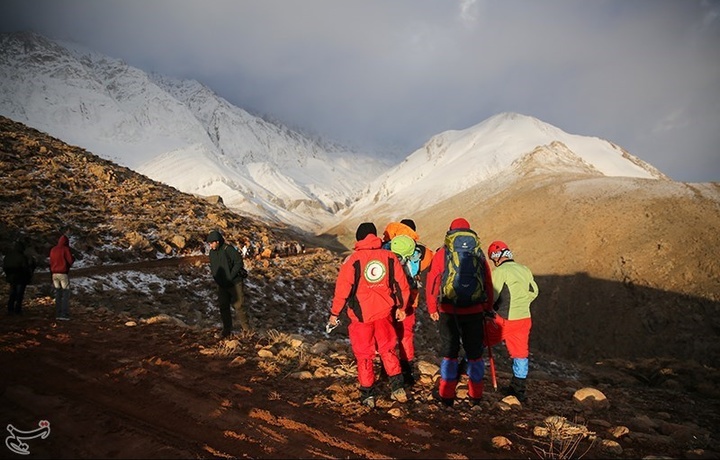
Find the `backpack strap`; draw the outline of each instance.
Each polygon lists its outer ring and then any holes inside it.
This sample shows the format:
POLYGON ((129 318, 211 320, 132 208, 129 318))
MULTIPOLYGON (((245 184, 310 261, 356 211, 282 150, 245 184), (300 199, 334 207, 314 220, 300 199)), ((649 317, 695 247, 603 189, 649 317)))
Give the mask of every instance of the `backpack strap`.
POLYGON ((358 259, 353 262, 353 268, 354 272, 352 285, 351 290, 348 296, 347 304, 348 308, 353 311, 360 322, 363 322, 362 310, 359 303, 357 299, 357 292, 360 280, 361 271, 360 262, 358 259))

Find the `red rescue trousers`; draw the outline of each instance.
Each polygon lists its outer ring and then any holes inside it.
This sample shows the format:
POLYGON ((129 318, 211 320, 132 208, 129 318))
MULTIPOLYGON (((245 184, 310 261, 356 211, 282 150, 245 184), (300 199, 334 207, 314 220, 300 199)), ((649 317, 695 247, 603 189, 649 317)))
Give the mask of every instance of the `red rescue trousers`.
POLYGON ((387 317, 368 323, 363 323, 355 321, 350 323, 348 330, 351 346, 357 362, 359 383, 361 387, 371 388, 375 381, 373 362, 376 352, 380 355, 381 360, 387 375, 391 377, 401 373, 400 363, 396 353, 397 337, 391 317, 387 317))
POLYGON ((410 361, 414 360, 414 328, 416 320, 416 316, 413 310, 412 314, 410 314, 402 321, 395 321, 393 324, 398 338, 399 352, 399 359, 405 361, 410 361))
POLYGON ((529 338, 532 322, 530 317, 516 320, 507 320, 496 314, 494 321, 488 321, 485 328, 486 345, 492 346, 504 341, 511 358, 528 358, 529 354, 529 338))

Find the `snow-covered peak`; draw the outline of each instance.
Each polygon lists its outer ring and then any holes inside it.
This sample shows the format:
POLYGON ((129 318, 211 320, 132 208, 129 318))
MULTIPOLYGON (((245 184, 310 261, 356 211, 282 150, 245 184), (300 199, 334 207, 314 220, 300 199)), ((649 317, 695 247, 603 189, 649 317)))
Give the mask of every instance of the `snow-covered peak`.
POLYGON ((488 180, 510 174, 520 177, 531 172, 582 173, 610 176, 667 179, 662 173, 610 142, 598 138, 570 134, 533 117, 515 113, 501 113, 468 128, 441 132, 398 164, 390 165, 389 158, 356 152, 251 114, 227 101, 201 82, 148 73, 119 60, 74 44, 52 41, 33 33, 0 34, 0 113, 113 161, 187 193, 222 196, 225 203, 235 210, 314 231, 332 227, 347 216, 371 215, 381 207, 419 211, 488 180))
POLYGON ((534 155, 534 169, 541 161, 546 172, 566 172, 570 170, 609 176, 667 179, 663 174, 610 142, 598 138, 569 134, 558 128, 533 117, 515 113, 501 113, 466 129, 445 131, 433 137, 421 148, 411 154, 402 162, 368 185, 362 198, 343 214, 349 218, 358 215, 371 215, 380 203, 391 203, 399 209, 422 210, 453 196, 478 184, 514 170, 525 156, 534 155))
POLYGON ((188 193, 201 194, 221 194, 229 207, 267 219, 276 220, 313 230, 330 223, 336 210, 345 208, 365 184, 387 168, 385 162, 356 152, 340 151, 281 125, 252 115, 222 98, 200 82, 146 73, 123 62, 75 44, 50 40, 33 33, 0 34, 0 114, 19 121, 188 193))

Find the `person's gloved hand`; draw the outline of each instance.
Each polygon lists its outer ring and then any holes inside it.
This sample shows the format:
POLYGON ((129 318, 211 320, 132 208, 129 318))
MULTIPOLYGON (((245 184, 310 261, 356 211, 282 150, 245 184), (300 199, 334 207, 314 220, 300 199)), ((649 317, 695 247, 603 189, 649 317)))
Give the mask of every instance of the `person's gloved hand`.
POLYGON ((340 322, 337 316, 331 315, 325 327, 325 331, 329 334, 331 332, 340 325, 340 322))

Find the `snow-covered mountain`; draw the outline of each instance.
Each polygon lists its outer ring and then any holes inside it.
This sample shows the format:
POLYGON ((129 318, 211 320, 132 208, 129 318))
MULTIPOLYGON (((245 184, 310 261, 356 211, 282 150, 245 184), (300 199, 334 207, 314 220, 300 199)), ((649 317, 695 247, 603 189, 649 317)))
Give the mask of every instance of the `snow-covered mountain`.
POLYGON ((184 81, 144 72, 123 62, 70 43, 52 41, 33 33, 0 34, 0 114, 55 136, 185 192, 203 195, 221 195, 227 206, 239 211, 309 229, 314 229, 331 222, 336 211, 347 206, 367 182, 387 169, 389 163, 327 142, 322 143, 300 133, 262 119, 234 106, 197 81, 184 81))
POLYGON ((597 138, 570 134, 530 116, 511 113, 501 113, 467 129, 443 132, 431 138, 423 147, 412 153, 401 163, 393 166, 378 156, 363 154, 315 139, 252 115, 230 103, 199 82, 146 73, 117 60, 72 44, 52 41, 33 33, 0 34, 0 114, 33 127, 190 194, 221 195, 228 208, 318 233, 341 222, 391 215, 394 208, 406 212, 420 211, 487 181, 497 188, 503 181, 518 180, 531 170, 670 180, 665 175, 613 143, 597 138))
POLYGON ((524 164, 532 163, 532 169, 544 169, 548 172, 589 174, 670 180, 666 175, 612 143, 598 138, 568 134, 558 128, 532 117, 515 113, 501 113, 467 129, 447 131, 433 137, 421 148, 411 154, 401 163, 395 166, 369 184, 359 200, 341 214, 350 220, 364 216, 370 217, 378 213, 392 216, 391 207, 403 212, 423 210, 486 181, 495 184, 517 179, 531 171, 524 164))

